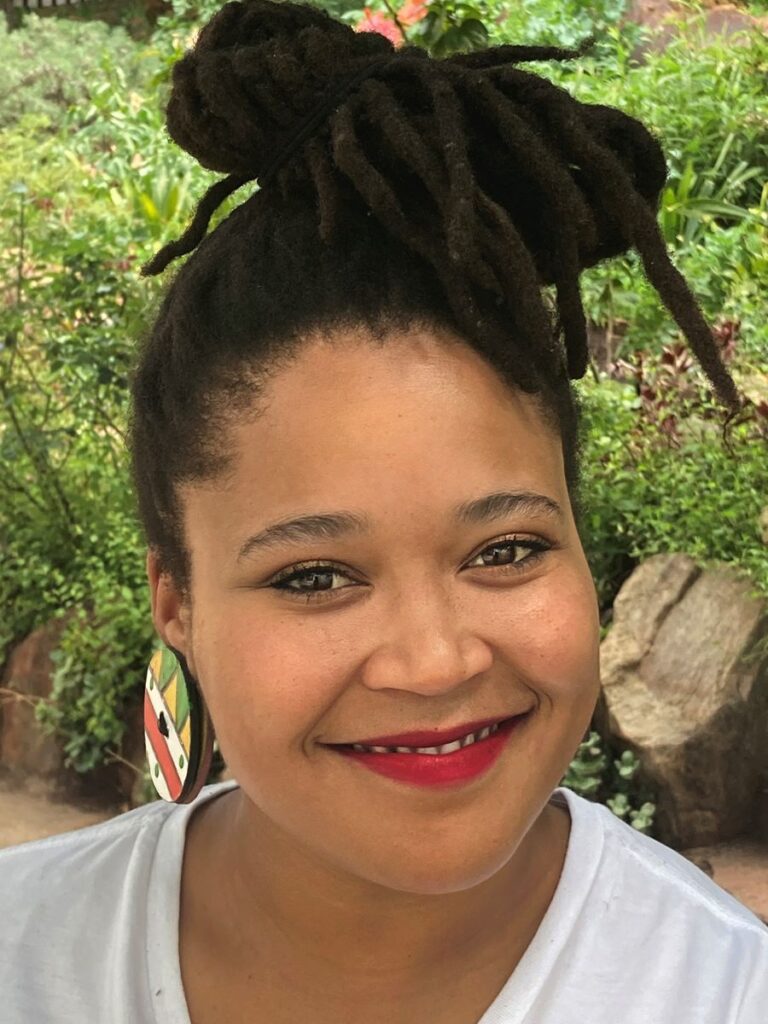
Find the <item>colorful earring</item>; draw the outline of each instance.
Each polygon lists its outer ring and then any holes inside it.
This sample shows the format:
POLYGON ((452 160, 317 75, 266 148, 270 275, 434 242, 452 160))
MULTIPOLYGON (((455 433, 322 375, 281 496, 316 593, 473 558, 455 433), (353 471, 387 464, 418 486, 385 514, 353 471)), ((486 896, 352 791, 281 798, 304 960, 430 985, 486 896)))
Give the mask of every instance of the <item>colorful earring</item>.
POLYGON ((199 685, 192 675, 183 656, 175 649, 163 647, 154 653, 146 673, 144 704, 144 729, 146 754, 152 781, 159 796, 165 801, 182 804, 189 803, 198 795, 208 776, 213 752, 213 728, 199 685))

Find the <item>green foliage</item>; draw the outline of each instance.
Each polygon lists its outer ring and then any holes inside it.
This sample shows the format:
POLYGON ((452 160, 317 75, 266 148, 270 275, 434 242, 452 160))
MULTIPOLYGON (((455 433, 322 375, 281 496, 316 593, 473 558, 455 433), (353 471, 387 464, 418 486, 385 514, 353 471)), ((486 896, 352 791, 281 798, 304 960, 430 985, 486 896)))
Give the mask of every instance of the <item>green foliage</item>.
MULTIPOLYGON (((560 65, 538 64, 535 69, 566 88, 581 101, 614 105, 647 124, 663 144, 669 167, 668 183, 662 195, 659 222, 676 264, 687 278, 705 314, 711 321, 721 315, 741 320, 743 350, 754 358, 764 357, 768 347, 768 317, 765 310, 768 279, 768 38, 756 31, 739 45, 722 38, 704 40, 695 21, 689 31, 672 40, 662 52, 647 51, 641 64, 632 56, 639 37, 627 27, 608 27, 597 55, 560 65)), ((638 257, 632 253, 586 271, 582 279, 585 307, 593 322, 612 331, 617 328, 621 343, 613 354, 621 357, 640 347, 657 351, 674 337, 677 328, 642 273, 638 257)))
POLYGON ((731 201, 731 197, 742 194, 746 183, 764 177, 765 168, 748 165, 744 160, 733 166, 724 178, 721 174, 721 170, 736 139, 736 132, 731 132, 725 139, 712 165, 701 172, 695 171, 693 157, 688 157, 679 179, 666 187, 662 195, 659 223, 666 242, 670 245, 679 243, 682 248, 687 250, 705 234, 708 225, 717 219, 718 224, 743 220, 764 223, 763 210, 740 206, 731 201))
POLYGON ((119 749, 125 726, 125 710, 135 704, 152 650, 154 631, 148 611, 149 601, 146 584, 134 569, 143 566, 143 557, 134 533, 122 554, 133 559, 124 583, 95 562, 84 605, 77 604, 69 617, 57 650, 52 653, 54 668, 51 702, 37 704, 36 714, 39 721, 65 738, 64 750, 68 763, 81 772, 89 771, 102 762, 108 749, 119 749))
POLYGON ((407 42, 427 48, 433 57, 442 58, 454 53, 480 49, 489 44, 489 34, 483 19, 483 7, 488 5, 466 3, 461 0, 441 0, 440 3, 430 4, 428 14, 409 29, 407 42))
POLYGON ((606 34, 612 45, 602 47, 597 54, 561 64, 537 63, 536 70, 566 88, 581 101, 613 105, 644 122, 658 135, 667 156, 671 184, 676 187, 690 161, 695 172, 712 178, 712 188, 717 192, 740 165, 760 170, 761 176, 735 182, 727 197, 730 202, 746 206, 758 203, 768 164, 768 38, 756 30, 743 44, 735 44, 722 37, 702 38, 699 22, 694 22, 688 30, 671 40, 662 52, 647 51, 641 64, 634 58, 636 33, 617 27, 609 28, 606 34), (727 151, 718 165, 718 158, 727 142, 727 151))
POLYGON ((603 53, 602 40, 608 32, 618 24, 628 5, 626 0, 599 0, 595 3, 584 0, 567 0, 560 2, 541 0, 518 0, 510 3, 488 5, 493 12, 500 11, 490 21, 495 27, 492 33, 492 43, 512 43, 530 45, 549 45, 569 48, 577 46, 590 36, 594 37, 598 46, 598 53, 603 53))
MULTIPOLYGON (((99 74, 91 73, 77 106, 49 113, 24 113, 0 130, 0 279, 7 283, 0 295, 0 592, 0 651, 49 619, 66 614, 67 624, 58 654, 52 705, 39 704, 41 721, 60 732, 71 765, 84 772, 103 758, 106 750, 120 745, 122 694, 137 699, 152 632, 143 568, 143 554, 129 486, 124 438, 127 382, 135 337, 157 289, 140 283, 136 270, 137 225, 114 216, 97 163, 109 150, 96 146, 90 154, 83 144, 92 112, 85 102, 99 92, 99 74)), ((72 67, 83 64, 79 51, 90 28, 47 18, 45 28, 73 47, 72 67)), ((110 34, 97 25, 85 69, 111 67, 110 34), (100 54, 95 41, 108 40, 100 54)), ((23 51, 39 28, 32 17, 29 26, 12 35, 23 51)))
MULTIPOLYGON (((686 278, 709 323, 723 318, 738 320, 741 328, 741 350, 746 357, 764 363, 768 345, 768 322, 766 297, 768 289, 768 188, 767 182, 760 202, 735 223, 726 227, 712 220, 689 244, 681 245, 672 258, 686 278)), ((639 259, 634 253, 622 258, 607 262, 585 272, 582 277, 582 289, 585 308, 592 322, 614 333, 612 357, 627 357, 637 349, 656 351, 674 339, 678 330, 670 315, 661 304, 658 295, 643 274, 639 259)))
MULTIPOLYGON (((425 16, 413 22, 404 22, 405 41, 410 45, 424 46, 434 57, 441 58, 457 52, 466 52, 504 43, 543 45, 576 46, 591 34, 599 41, 607 30, 617 22, 626 7, 626 0, 603 0, 597 3, 588 3, 578 0, 556 3, 545 0, 519 0, 502 4, 491 0, 429 0, 425 16)), ((346 4, 341 0, 324 0, 320 5, 344 22, 356 26, 367 10, 392 22, 401 5, 387 0, 371 0, 367 3, 346 4)))
POLYGON ((631 750, 625 750, 616 758, 605 752, 602 739, 596 731, 590 730, 588 737, 580 744, 576 754, 560 784, 587 799, 607 805, 617 816, 642 833, 653 837, 653 826, 656 807, 656 797, 642 784, 637 776, 641 762, 631 750))
POLYGON ((12 33, 7 30, 5 19, 0 22, 0 128, 13 124, 26 114, 41 114, 54 121, 69 107, 86 101, 93 84, 99 80, 104 61, 116 66, 130 64, 136 46, 122 28, 110 28, 99 21, 87 22, 36 16, 30 13, 25 19, 23 27, 12 33))
MULTIPOLYGON (((726 441, 722 435, 723 413, 704 386, 702 373, 680 349, 667 349, 658 360, 643 369, 638 395, 638 381, 602 379, 599 384, 586 380, 578 385, 584 401, 584 547, 595 578, 601 607, 608 609, 628 569, 641 559, 663 552, 685 552, 704 566, 723 562, 750 576, 760 592, 768 595, 768 550, 760 536, 759 517, 768 493, 768 401, 760 406, 758 394, 741 421, 734 424, 726 441), (677 373, 663 373, 675 356, 684 360, 677 373)), ((755 370, 755 379, 768 383, 764 374, 755 370)), ((736 378, 749 379, 746 368, 736 378)))

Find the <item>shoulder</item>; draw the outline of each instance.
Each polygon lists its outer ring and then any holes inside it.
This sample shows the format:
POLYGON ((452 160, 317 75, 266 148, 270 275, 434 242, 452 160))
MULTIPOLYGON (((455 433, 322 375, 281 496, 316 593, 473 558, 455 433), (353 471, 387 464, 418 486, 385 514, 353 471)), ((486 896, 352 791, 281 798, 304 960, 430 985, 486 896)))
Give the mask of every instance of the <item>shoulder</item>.
POLYGON ((739 979, 745 990, 759 981, 764 996, 768 997, 768 927, 750 910, 677 851, 629 826, 608 808, 569 792, 566 797, 572 816, 582 822, 582 843, 589 834, 599 837, 602 851, 596 865, 590 913, 601 918, 595 923, 610 935, 610 942, 624 947, 624 951, 640 962, 698 965, 695 970, 708 972, 712 984, 718 975, 738 989, 739 979))
POLYGON ((750 911, 676 851, 631 827, 607 808, 560 786, 550 801, 568 808, 571 818, 570 837, 560 882, 543 923, 510 982, 505 1006, 526 1006, 525 1024, 555 1024, 567 1020, 620 1021, 624 1024, 753 1024, 765 1021, 768 1002, 768 928, 750 911))
POLYGON ((676 899, 667 907, 670 914, 687 909, 696 912, 699 918, 710 918, 721 923, 723 927, 751 934, 762 943, 768 943, 768 929, 756 915, 680 853, 635 829, 612 813, 610 809, 602 805, 595 805, 597 813, 604 822, 606 841, 606 849, 627 880, 631 877, 666 896, 676 895, 676 899))
POLYGON ((28 1020, 42 1023, 96 1020, 104 1010, 104 979, 109 973, 109 961, 134 955, 135 922, 141 918, 142 889, 146 890, 152 857, 160 827, 174 808, 152 803, 97 825, 0 850, 0 983, 4 1004, 0 1019, 12 1022, 28 1020))
POLYGON ((149 988, 146 963, 150 941, 167 946, 171 940, 184 847, 186 824, 195 806, 216 794, 229 783, 205 787, 191 805, 176 805, 159 800, 97 825, 0 850, 0 989, 4 999, 0 1020, 36 1022, 110 1020, 110 1024, 120 1024, 145 1019, 149 988))
POLYGON ((101 873, 109 873, 118 864, 125 865, 157 832, 174 806, 158 801, 116 816, 108 821, 62 834, 13 846, 0 850, 0 908, 22 899, 22 888, 27 903, 33 902, 42 889, 74 886, 101 873))

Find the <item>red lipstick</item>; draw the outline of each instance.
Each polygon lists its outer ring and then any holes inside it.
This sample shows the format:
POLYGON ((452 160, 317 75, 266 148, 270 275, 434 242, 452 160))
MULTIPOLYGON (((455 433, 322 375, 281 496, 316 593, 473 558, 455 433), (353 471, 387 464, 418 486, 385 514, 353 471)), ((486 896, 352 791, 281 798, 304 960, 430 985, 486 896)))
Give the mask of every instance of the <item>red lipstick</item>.
POLYGON ((436 730, 426 731, 414 731, 401 734, 359 739, 354 742, 367 746, 405 746, 420 747, 439 746, 479 731, 485 728, 512 716, 506 715, 500 715, 495 717, 466 723, 441 731, 436 730))
MULTIPOLYGON (((351 746, 328 746, 335 752, 373 771, 398 781, 423 786, 439 786, 454 785, 469 781, 489 770, 499 757, 513 733, 517 732, 532 716, 532 711, 503 722, 494 734, 448 754, 392 753, 378 753, 358 751, 351 746)), ((451 738, 436 743, 434 733, 404 734, 429 737, 427 743, 378 743, 365 745, 439 746, 465 734, 451 729, 451 738)), ((467 732, 477 731, 471 728, 467 732)))

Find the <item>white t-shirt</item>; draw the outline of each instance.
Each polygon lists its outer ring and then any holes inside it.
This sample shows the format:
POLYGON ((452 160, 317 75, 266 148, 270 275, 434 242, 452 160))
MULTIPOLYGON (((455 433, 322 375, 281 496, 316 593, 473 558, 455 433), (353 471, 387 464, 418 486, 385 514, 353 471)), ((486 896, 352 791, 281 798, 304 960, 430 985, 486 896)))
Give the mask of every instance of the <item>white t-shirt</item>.
MULTIPOLYGON (((477 1024, 768 1024, 768 930, 758 918, 679 854, 628 826, 608 809, 561 787, 549 799, 569 809, 572 825, 564 867, 555 895, 533 940, 511 976, 477 1024)), ((0 851, 0 1024, 190 1024, 180 972, 178 952, 179 891, 186 824, 195 806, 238 785, 233 781, 205 787, 192 805, 175 805, 158 801, 94 826, 0 851)))

